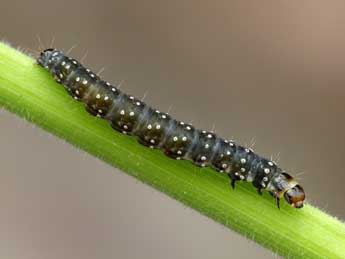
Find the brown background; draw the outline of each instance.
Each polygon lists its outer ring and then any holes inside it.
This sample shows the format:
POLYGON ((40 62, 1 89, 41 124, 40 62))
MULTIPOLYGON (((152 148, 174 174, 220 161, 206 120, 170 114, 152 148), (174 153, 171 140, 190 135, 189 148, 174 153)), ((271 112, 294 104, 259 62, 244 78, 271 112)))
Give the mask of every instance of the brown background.
MULTIPOLYGON (((158 1, 1 1, 0 36, 17 46, 38 49, 37 34, 47 45, 55 37, 55 47, 66 49, 78 44, 72 55, 79 58, 88 52, 85 63, 97 70, 106 67, 102 75, 113 83, 126 79, 122 89, 139 97, 148 92, 145 101, 165 111, 172 105, 171 113, 180 119, 193 121, 196 126, 209 129, 215 124, 217 132, 225 137, 234 137, 239 143, 248 144, 255 138, 257 152, 280 160, 280 165, 299 177, 307 193, 308 201, 341 218, 345 218, 344 194, 345 120, 344 116, 345 78, 345 1, 158 1)), ((0 258, 6 258, 181 258, 275 258, 273 254, 216 223, 130 177, 11 115, 3 110, 0 114, 0 163, 1 167, 0 196, 0 258)))

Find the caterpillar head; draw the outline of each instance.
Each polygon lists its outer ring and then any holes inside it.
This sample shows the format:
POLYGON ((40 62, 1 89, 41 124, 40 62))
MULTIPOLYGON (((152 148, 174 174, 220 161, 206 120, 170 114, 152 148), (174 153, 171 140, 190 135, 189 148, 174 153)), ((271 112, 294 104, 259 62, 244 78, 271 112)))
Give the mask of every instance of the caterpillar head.
POLYGON ((59 51, 55 49, 51 48, 50 48, 43 50, 40 54, 40 55, 37 59, 37 63, 41 66, 45 68, 49 68, 49 66, 54 60, 54 56, 57 56, 59 53, 59 51))
POLYGON ((293 187, 287 190, 284 194, 284 196, 285 200, 295 208, 302 208, 305 198, 305 193, 302 187, 298 184, 293 187))

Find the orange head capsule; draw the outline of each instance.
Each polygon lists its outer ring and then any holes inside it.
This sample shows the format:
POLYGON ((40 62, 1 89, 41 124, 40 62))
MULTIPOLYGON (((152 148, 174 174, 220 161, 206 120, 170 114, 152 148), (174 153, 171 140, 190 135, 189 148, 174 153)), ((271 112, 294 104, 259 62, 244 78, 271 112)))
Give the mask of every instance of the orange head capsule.
POLYGON ((284 197, 287 202, 292 206, 296 208, 302 208, 305 198, 305 194, 303 188, 299 185, 297 185, 292 188, 287 190, 284 194, 284 197))

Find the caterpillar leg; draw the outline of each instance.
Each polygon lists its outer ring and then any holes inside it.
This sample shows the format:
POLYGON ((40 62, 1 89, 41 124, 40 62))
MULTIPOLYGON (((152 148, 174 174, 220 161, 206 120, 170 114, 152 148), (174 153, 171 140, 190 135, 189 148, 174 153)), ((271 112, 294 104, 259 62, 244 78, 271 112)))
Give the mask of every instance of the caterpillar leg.
POLYGON ((231 179, 231 183, 230 183, 233 190, 235 189, 235 184, 236 180, 231 179))
POLYGON ((269 193, 274 197, 276 204, 278 208, 279 210, 280 208, 280 199, 279 195, 275 192, 270 191, 269 193))
POLYGON ((228 174, 228 176, 230 179, 230 184, 233 190, 235 189, 235 184, 236 180, 233 176, 232 178, 230 174, 228 174))
POLYGON ((234 190, 235 186, 235 182, 238 181, 244 180, 245 178, 242 174, 234 170, 235 171, 233 171, 229 173, 228 174, 228 175, 231 180, 231 185, 234 190))
POLYGON ((279 210, 280 208, 280 199, 281 198, 277 197, 274 199, 276 200, 276 204, 279 210))
POLYGON ((259 195, 262 195, 262 188, 258 187, 260 188, 257 188, 257 191, 259 195))

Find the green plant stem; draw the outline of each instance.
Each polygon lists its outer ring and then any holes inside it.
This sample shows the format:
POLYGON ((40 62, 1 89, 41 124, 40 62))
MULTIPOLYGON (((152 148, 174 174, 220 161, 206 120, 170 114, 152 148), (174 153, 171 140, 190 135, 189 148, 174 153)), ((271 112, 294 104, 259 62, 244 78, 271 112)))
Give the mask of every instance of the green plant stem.
POLYGON ((283 202, 279 211, 276 206, 273 199, 266 192, 261 198, 249 183, 238 183, 235 192, 229 186, 229 181, 226 176, 207 168, 201 169, 194 166, 188 161, 175 161, 163 155, 160 151, 147 148, 137 143, 135 138, 119 133, 112 129, 106 121, 89 115, 85 110, 82 104, 72 99, 59 84, 55 83, 51 76, 43 69, 35 64, 33 59, 5 44, 0 43, 0 105, 61 138, 99 158, 150 185, 230 228, 288 258, 345 258, 345 225, 333 217, 308 204, 302 209, 298 210, 292 208, 283 202))

